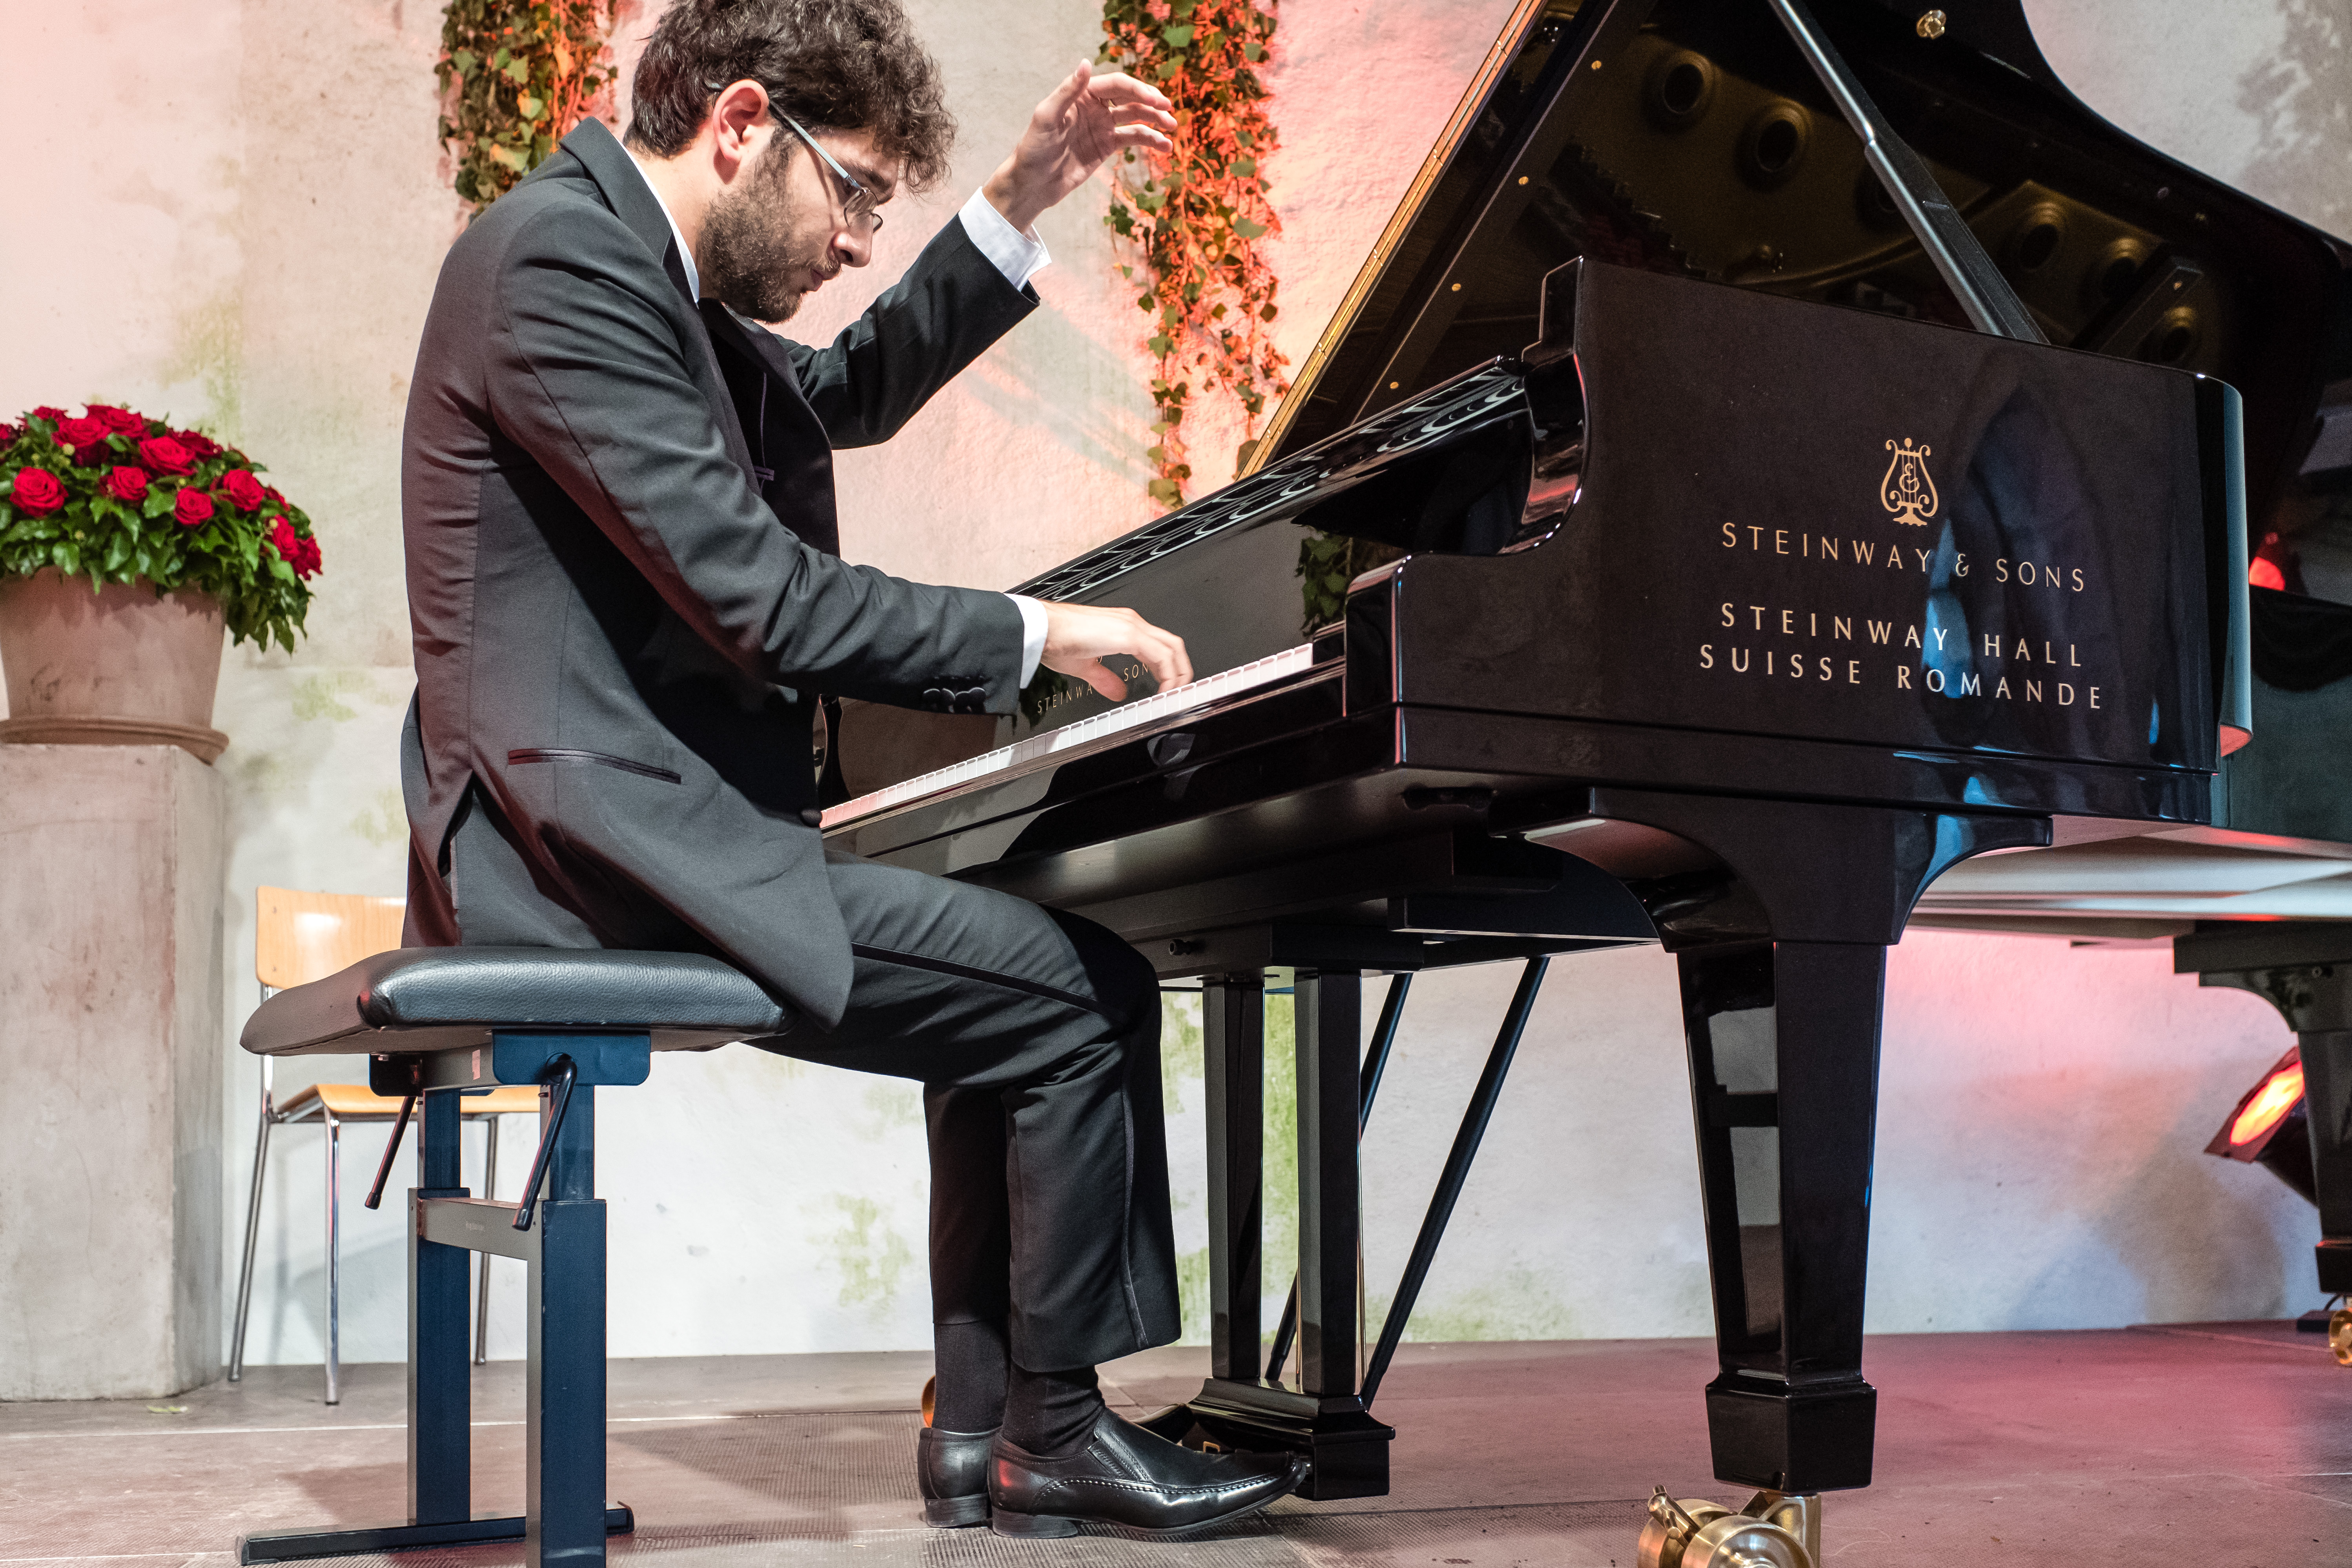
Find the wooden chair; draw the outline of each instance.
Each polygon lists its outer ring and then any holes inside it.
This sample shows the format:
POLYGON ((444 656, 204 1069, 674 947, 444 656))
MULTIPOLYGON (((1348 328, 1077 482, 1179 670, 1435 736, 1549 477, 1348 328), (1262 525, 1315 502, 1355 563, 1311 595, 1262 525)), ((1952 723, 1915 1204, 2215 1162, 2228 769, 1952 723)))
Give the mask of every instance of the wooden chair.
MULTIPOLYGON (((317 1084, 298 1089, 280 1103, 274 1098, 272 1057, 260 1057, 260 1108, 227 1380, 240 1382, 271 1128, 281 1123, 317 1121, 324 1130, 327 1284, 326 1404, 340 1402, 339 1306, 340 1134, 344 1124, 393 1122, 399 1118, 403 1100, 376 1095, 364 1085, 317 1084)), ((257 889, 256 974, 265 1000, 277 992, 331 975, 363 959, 400 948, 404 905, 402 898, 305 891, 263 887, 257 889)), ((539 1114, 538 1090, 525 1086, 501 1088, 460 1100, 464 1120, 483 1119, 486 1131, 485 1196, 495 1188, 499 1117, 508 1114, 539 1114)), ((477 1289, 473 1362, 485 1362, 489 1272, 485 1256, 477 1289)))

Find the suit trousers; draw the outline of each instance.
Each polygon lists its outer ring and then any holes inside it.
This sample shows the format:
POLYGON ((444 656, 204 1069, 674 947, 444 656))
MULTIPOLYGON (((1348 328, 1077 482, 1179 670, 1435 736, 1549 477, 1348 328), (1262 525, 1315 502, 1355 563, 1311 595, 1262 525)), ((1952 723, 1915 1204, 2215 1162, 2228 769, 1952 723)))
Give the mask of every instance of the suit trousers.
MULTIPOLYGON (((1014 1363, 1038 1372, 1084 1367, 1175 1340, 1180 1331, 1160 1080, 1158 980, 1148 963, 1107 930, 1003 893, 827 850, 828 880, 851 936, 855 979, 845 1016, 830 1032, 808 1023, 751 1045, 801 1059, 919 1081, 924 1087, 931 1169, 930 1260, 935 1321, 1001 1323, 1014 1363)), ((477 791, 453 833, 447 855, 460 942, 469 944, 614 945, 540 893, 509 832, 477 791)), ((600 910, 595 928, 629 927, 629 943, 694 951, 700 945, 685 927, 665 933, 656 912, 637 909, 624 921, 600 910)))

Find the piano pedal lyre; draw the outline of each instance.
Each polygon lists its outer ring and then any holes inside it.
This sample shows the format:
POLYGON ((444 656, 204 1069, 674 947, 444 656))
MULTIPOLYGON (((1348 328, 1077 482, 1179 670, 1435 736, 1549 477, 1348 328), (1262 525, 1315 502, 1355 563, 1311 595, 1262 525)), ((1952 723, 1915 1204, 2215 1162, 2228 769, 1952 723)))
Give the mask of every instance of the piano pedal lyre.
POLYGON ((2352 1300, 2347 1300, 2329 1315, 2327 1326, 2327 1339, 2331 1350, 2339 1365, 2352 1368, 2352 1300))
POLYGON ((1705 1500, 1674 1500, 1659 1486, 1648 1502, 1649 1518, 1636 1544, 1638 1568, 1818 1568, 1822 1501, 1818 1494, 1788 1495, 1760 1490, 1738 1512, 1705 1500))

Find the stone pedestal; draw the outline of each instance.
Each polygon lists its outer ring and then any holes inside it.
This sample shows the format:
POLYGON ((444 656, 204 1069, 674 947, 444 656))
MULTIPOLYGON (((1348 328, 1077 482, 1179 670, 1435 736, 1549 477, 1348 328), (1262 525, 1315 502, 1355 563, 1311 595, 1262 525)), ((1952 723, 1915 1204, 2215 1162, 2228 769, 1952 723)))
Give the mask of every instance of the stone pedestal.
POLYGON ((221 1369, 223 945, 226 838, 224 784, 210 767, 172 746, 0 745, 0 1400, 163 1396, 214 1379, 221 1369))

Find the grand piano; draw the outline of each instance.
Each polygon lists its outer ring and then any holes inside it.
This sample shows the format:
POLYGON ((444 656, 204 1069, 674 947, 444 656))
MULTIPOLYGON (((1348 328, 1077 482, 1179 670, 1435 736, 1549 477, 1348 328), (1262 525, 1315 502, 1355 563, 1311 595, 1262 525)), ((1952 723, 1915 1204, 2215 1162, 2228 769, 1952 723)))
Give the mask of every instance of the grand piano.
MULTIPOLYGON (((1860 1361, 1884 956, 1908 923, 2179 943, 2179 966, 2218 982, 2324 992, 2302 1021, 2351 1103, 2352 1014, 2319 971, 2351 976, 2352 812, 2306 760, 2352 728, 2352 607, 2248 587, 2251 549, 2275 562, 2335 515, 2352 465, 2352 255, 2332 239, 2133 142, 2075 101, 2040 55, 2015 0, 1959 0, 1938 10, 1853 0, 1529 0, 1517 7, 1291 392, 1233 484, 1019 586, 1040 597, 1125 605, 1184 634, 1203 679, 1118 705, 1046 677, 1006 721, 850 708, 832 737, 844 790, 825 829, 857 853, 1015 892, 1105 922, 1203 995, 1210 1101, 1213 1378, 1165 1428, 1198 1440, 1283 1444, 1314 1456, 1313 1499, 1384 1491, 1388 1429, 1369 1410, 1547 968, 1585 948, 1657 941, 1679 962, 1720 1359, 1704 1399, 1717 1479, 1769 1493, 1755 1510, 1817 1549, 1818 1494, 1870 1482, 1875 1402, 1860 1361), (1503 959, 1526 966, 1376 1350, 1359 1345, 1358 1133, 1413 973, 1503 959), (1260 1079, 1268 976, 1296 987, 1301 1224, 1293 1310, 1261 1363, 1260 1079), (1363 1058, 1365 976, 1394 976, 1363 1058)), ((1706 1520, 1662 1497, 1645 1561, 1675 1560, 1706 1520)), ((2352 1161, 2343 1161, 2329 1232, 2352 1239, 2352 1161)))

